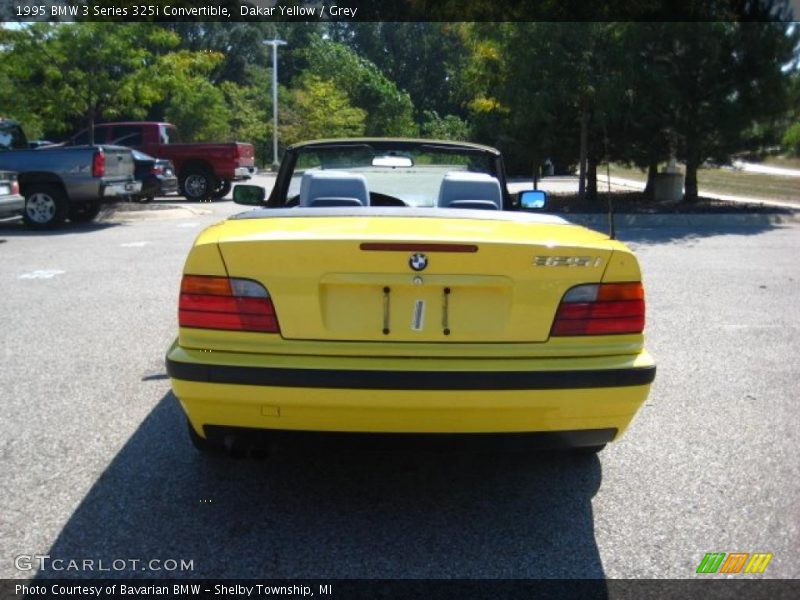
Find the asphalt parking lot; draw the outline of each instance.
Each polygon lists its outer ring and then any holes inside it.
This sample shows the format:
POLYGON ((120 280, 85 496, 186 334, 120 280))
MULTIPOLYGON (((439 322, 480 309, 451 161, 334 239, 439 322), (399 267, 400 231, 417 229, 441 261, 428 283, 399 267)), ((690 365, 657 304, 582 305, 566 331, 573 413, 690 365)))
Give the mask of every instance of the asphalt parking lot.
POLYGON ((92 576, 86 572, 18 570, 14 557, 38 554, 62 559, 193 560, 192 571, 144 572, 131 568, 94 575, 226 577, 414 578, 418 577, 517 578, 556 577, 691 578, 706 552, 769 552, 775 554, 763 577, 800 578, 799 374, 800 225, 620 230, 642 262, 648 297, 648 345, 660 369, 649 400, 624 439, 595 457, 579 458, 550 453, 534 454, 459 445, 444 449, 384 440, 315 439, 283 442, 267 461, 202 457, 189 445, 181 410, 170 391, 162 358, 176 331, 176 299, 183 260, 196 234, 206 225, 242 209, 227 201, 193 206, 203 211, 154 211, 130 220, 116 219, 44 233, 27 232, 18 222, 0 222, 0 303, 4 329, 0 429, 0 578, 92 576))

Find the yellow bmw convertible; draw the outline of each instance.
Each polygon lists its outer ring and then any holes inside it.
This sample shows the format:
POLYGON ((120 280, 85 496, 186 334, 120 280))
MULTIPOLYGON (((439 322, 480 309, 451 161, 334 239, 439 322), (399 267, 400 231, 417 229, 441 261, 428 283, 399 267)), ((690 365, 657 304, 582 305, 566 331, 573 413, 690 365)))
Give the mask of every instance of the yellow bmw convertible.
POLYGON ((597 451, 622 434, 647 396, 655 374, 654 362, 644 348, 645 305, 638 260, 623 243, 540 211, 547 197, 538 190, 509 195, 501 154, 493 148, 466 143, 392 139, 351 139, 308 142, 288 148, 270 196, 257 186, 236 186, 234 201, 260 207, 210 227, 198 236, 186 260, 179 297, 177 337, 166 357, 173 390, 188 417, 190 438, 201 451, 229 447, 256 432, 295 431, 478 434, 528 434, 547 444, 597 451))

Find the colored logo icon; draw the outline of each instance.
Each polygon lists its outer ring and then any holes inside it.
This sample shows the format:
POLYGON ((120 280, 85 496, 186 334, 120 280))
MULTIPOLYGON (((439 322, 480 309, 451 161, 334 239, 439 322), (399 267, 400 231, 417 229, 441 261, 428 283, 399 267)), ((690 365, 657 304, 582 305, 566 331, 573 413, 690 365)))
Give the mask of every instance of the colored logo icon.
POLYGON ((695 573, 706 574, 736 574, 741 573, 750 574, 763 573, 773 557, 773 553, 706 553, 695 573))

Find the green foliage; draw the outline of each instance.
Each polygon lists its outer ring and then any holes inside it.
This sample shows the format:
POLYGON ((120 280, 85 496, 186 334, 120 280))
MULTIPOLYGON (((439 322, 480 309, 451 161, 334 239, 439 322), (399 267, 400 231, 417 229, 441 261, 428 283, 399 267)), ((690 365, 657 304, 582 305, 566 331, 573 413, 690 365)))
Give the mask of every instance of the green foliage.
POLYGON ((426 111, 434 111, 440 114, 452 114, 464 118, 467 113, 463 105, 467 100, 462 93, 460 74, 467 62, 469 55, 461 31, 461 23, 420 22, 375 22, 337 23, 330 33, 333 40, 343 43, 371 62, 400 89, 408 93, 415 107, 418 121, 424 120, 426 111))
POLYGON ((420 132, 422 136, 426 138, 446 140, 465 141, 469 139, 470 132, 469 123, 455 115, 449 114, 442 117, 435 111, 425 111, 423 115, 424 120, 420 127, 420 132))
POLYGON ((365 126, 367 135, 382 136, 394 136, 413 135, 417 132, 413 116, 413 106, 410 96, 396 87, 373 63, 362 57, 343 44, 324 40, 318 37, 312 37, 310 45, 306 48, 303 54, 307 62, 307 73, 331 81, 339 90, 345 90, 352 104, 366 112, 365 126))
POLYGON ((177 37, 146 24, 71 23, 58 25, 35 24, 16 31, 6 32, 3 73, 10 84, 3 102, 24 97, 26 106, 17 108, 27 126, 40 119, 41 127, 47 131, 66 133, 76 124, 87 124, 99 119, 113 119, 121 116, 144 117, 147 106, 158 99, 161 93, 155 83, 152 70, 157 54, 168 51, 178 43, 177 37))
POLYGON ((800 156, 800 120, 789 127, 783 135, 782 142, 787 151, 795 156, 800 156))
POLYGON ((313 74, 303 77, 290 93, 290 106, 283 114, 282 137, 287 144, 305 140, 332 137, 350 137, 363 135, 365 131, 367 114, 364 110, 352 106, 347 94, 332 81, 327 81, 313 74))
MULTIPOLYGON (((589 163, 610 160, 645 167, 663 161, 673 152, 686 163, 689 185, 699 165, 709 157, 725 163, 733 153, 774 143, 778 126, 790 105, 786 92, 791 75, 784 66, 796 59, 800 29, 780 22, 745 23, 731 21, 692 23, 481 23, 464 26, 470 59, 461 76, 470 94, 470 119, 477 139, 501 147, 509 159, 509 171, 527 172, 546 156, 562 169, 577 160, 582 121, 588 131, 589 163)), ((687 197, 697 191, 687 187, 687 197)))
POLYGON ((213 84, 208 77, 222 60, 221 54, 208 52, 193 52, 182 50, 159 57, 157 75, 158 86, 163 95, 161 103, 165 120, 169 121, 178 127, 184 141, 196 142, 201 141, 226 141, 231 138, 229 126, 230 110, 222 88, 213 84))

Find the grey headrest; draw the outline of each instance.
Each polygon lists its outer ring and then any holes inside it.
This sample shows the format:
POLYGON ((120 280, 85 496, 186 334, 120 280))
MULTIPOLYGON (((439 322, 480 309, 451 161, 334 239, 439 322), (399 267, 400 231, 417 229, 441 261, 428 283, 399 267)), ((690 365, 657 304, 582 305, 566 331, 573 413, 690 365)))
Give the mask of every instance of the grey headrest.
POLYGON ((306 171, 301 180, 299 205, 304 207, 317 206, 369 206, 369 196, 366 179, 363 175, 343 171, 325 170, 306 171))
POLYGON ((502 210, 503 205, 501 188, 498 180, 490 175, 483 173, 478 173, 454 171, 446 174, 441 183, 437 205, 439 207, 502 210))

